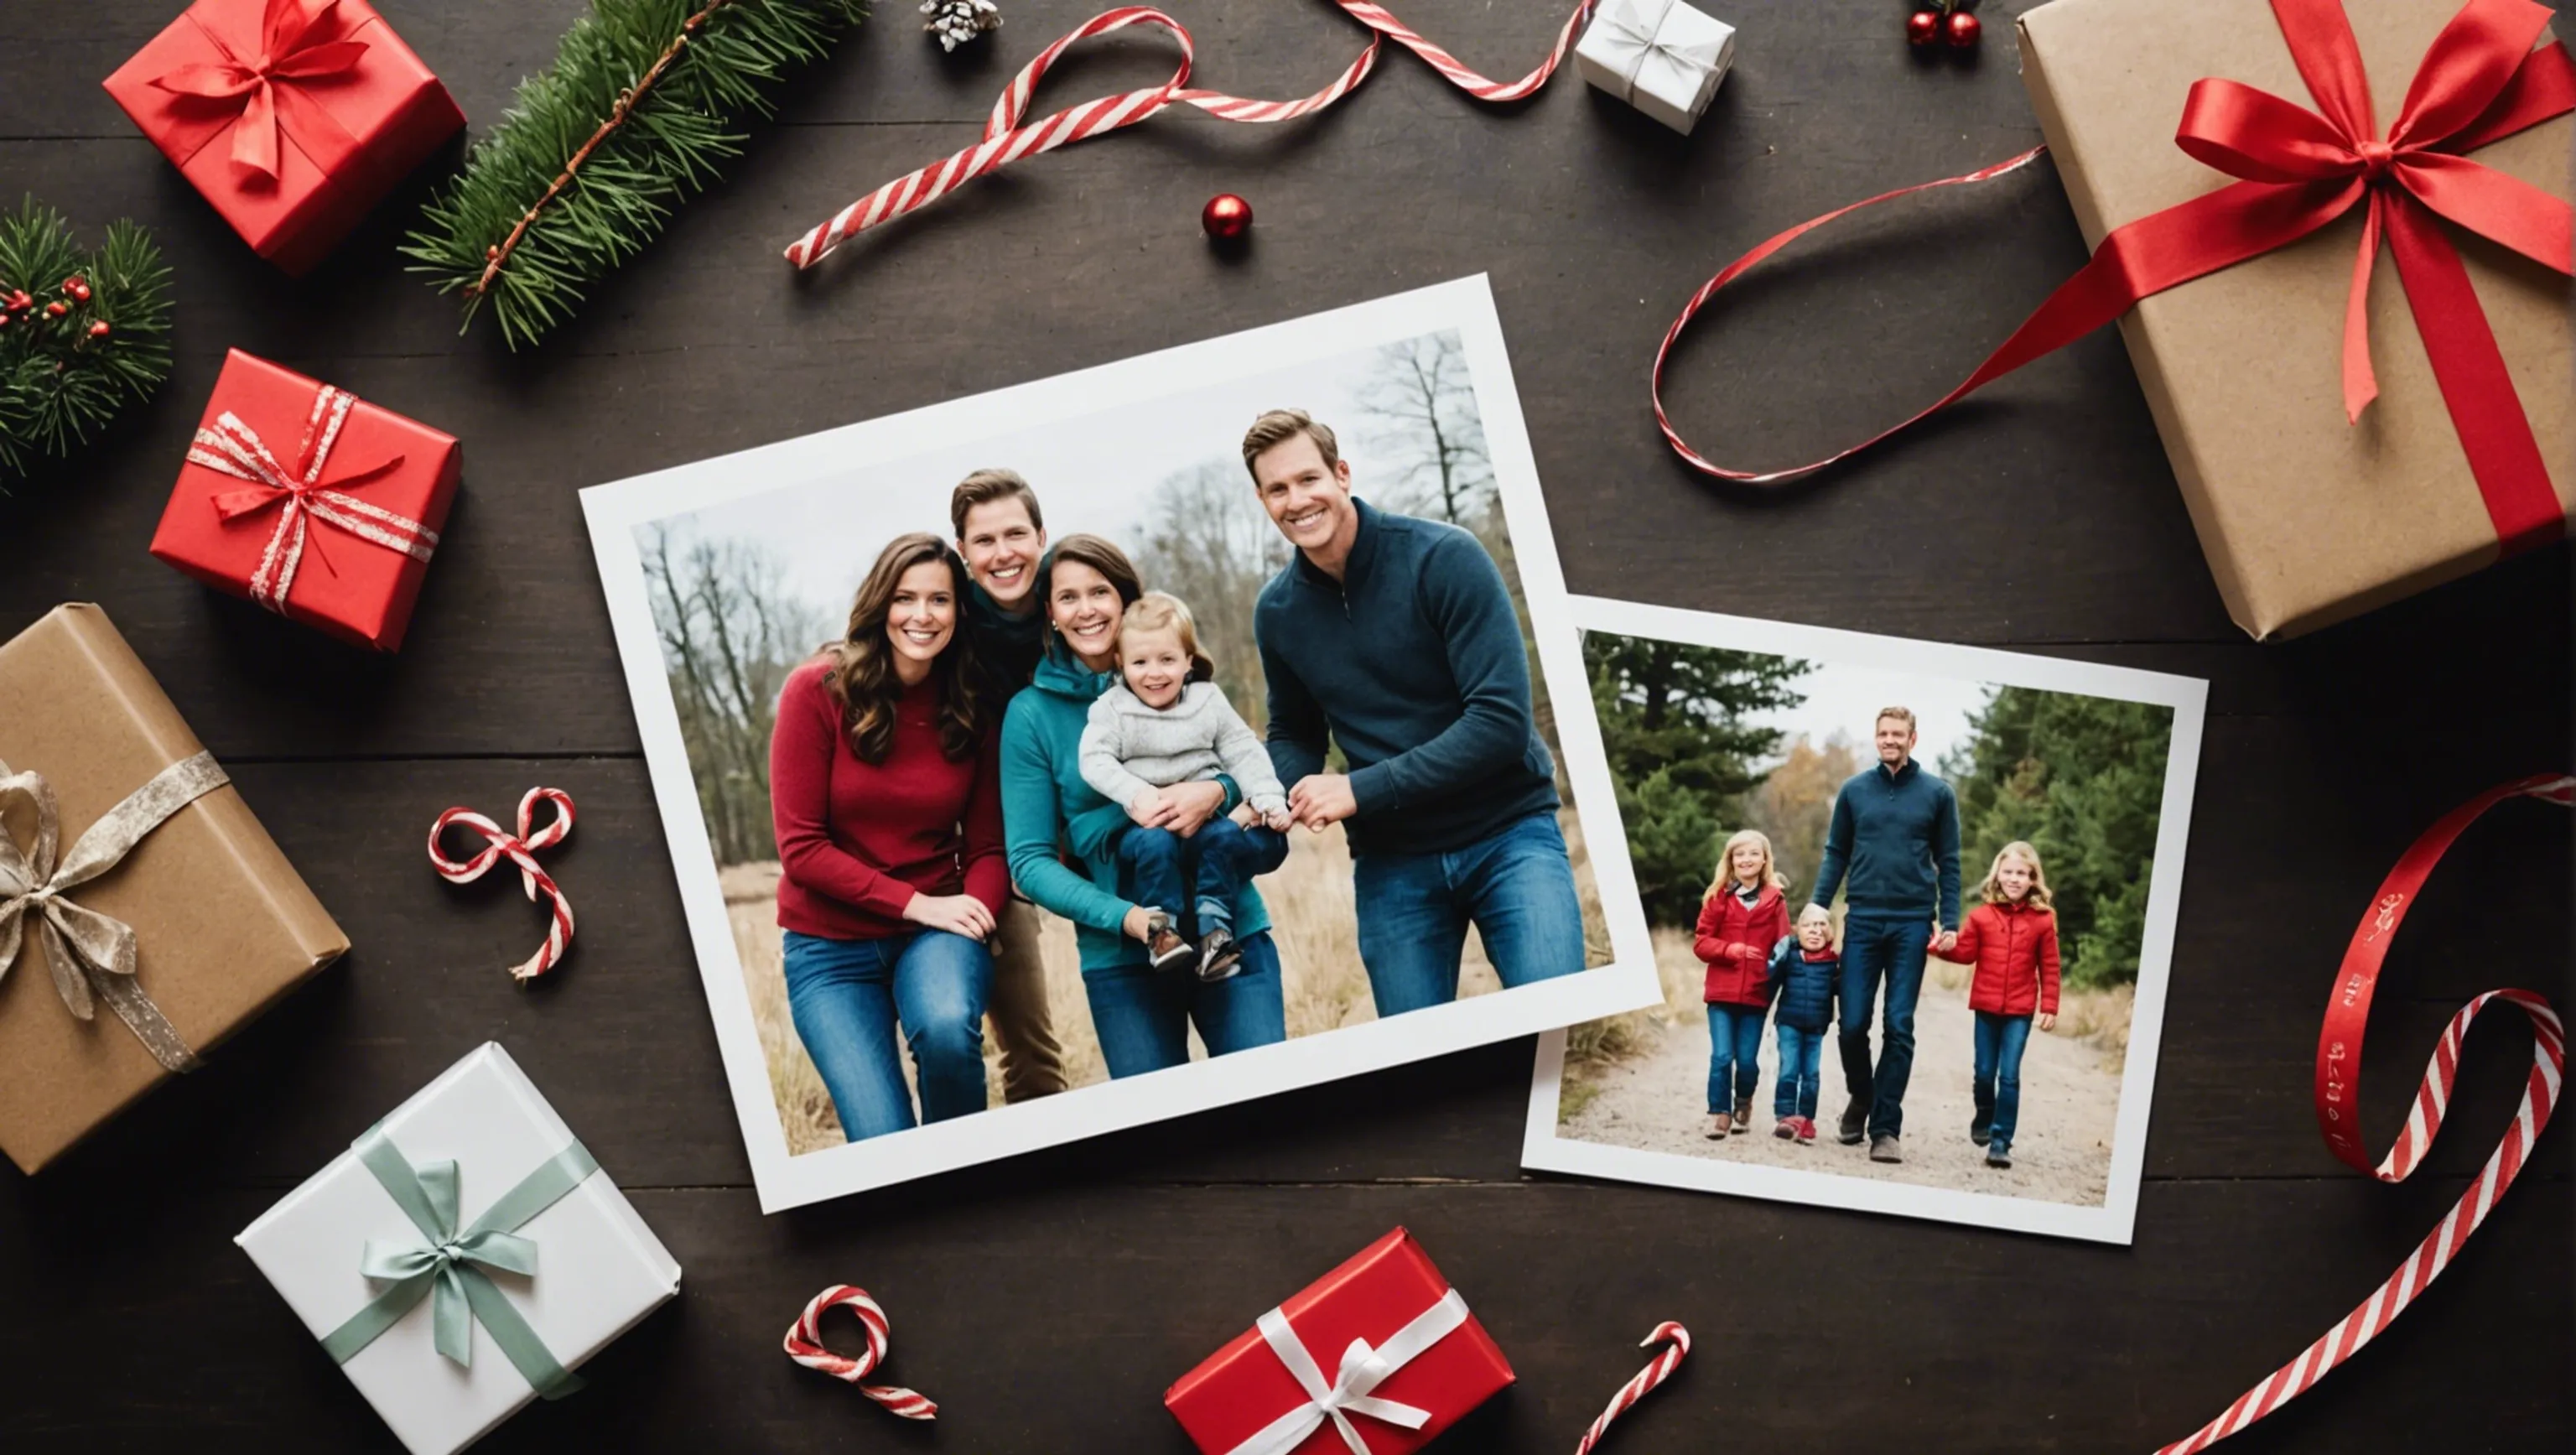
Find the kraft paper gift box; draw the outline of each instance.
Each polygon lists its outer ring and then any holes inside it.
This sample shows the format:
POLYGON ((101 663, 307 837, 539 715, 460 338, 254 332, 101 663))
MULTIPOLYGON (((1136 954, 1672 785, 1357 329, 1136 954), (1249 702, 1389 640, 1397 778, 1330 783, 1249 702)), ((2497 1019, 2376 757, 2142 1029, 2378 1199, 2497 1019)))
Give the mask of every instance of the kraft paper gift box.
POLYGON ((0 964, 0 1150, 32 1173, 347 951, 348 942, 101 609, 79 604, 58 607, 0 647, 0 964), (85 868, 129 841, 132 846, 94 877, 85 868), (31 892, 50 884, 60 895, 40 898, 31 892))
MULTIPOLYGON (((2296 636, 2480 569, 2498 559, 2503 548, 2436 378, 2389 248, 2383 245, 2368 298, 2368 339, 2380 395, 2355 424, 2346 422, 2340 369, 2346 307, 2366 207, 2296 242, 2145 299, 2120 321, 2123 335, 2227 610, 2254 637, 2296 636)), ((2225 77, 2315 109, 2272 8, 2255 0, 2053 0, 2019 18, 2024 82, 2088 247, 2112 229, 2235 182, 2179 149, 2175 134, 2194 81, 2225 77)), ((2571 335, 2567 279, 2442 221, 2459 250, 2527 415, 2556 495, 2555 522, 2542 499, 2543 538, 2561 539, 2576 489, 2576 335, 2571 335)), ((2364 65, 2380 134, 2396 121, 2429 45, 2461 9, 2460 0, 2354 0, 2344 7, 2364 65)), ((2471 151, 2475 161, 2565 199, 2574 122, 2564 115, 2471 151)))
POLYGON ((486 1042, 432 1081, 242 1232, 237 1242, 412 1455, 448 1455, 480 1438, 540 1394, 556 1398, 580 1387, 572 1371, 678 1293, 680 1267, 506 1052, 486 1042))
POLYGON ((153 555, 206 583, 357 645, 388 653, 399 649, 452 503, 461 473, 461 447, 452 436, 258 357, 230 349, 149 549, 153 555))
POLYGON ((326 255, 391 188, 465 124, 463 115, 434 74, 365 0, 198 0, 102 83, 118 105, 255 251, 291 274, 302 274, 326 255))
POLYGON ((1375 1455, 1410 1455, 1515 1380, 1504 1355, 1410 1233, 1399 1227, 1285 1301, 1170 1387, 1164 1402, 1203 1455, 1343 1455, 1349 1448, 1328 1408, 1334 1406, 1375 1455), (1346 1369, 1376 1363, 1375 1372, 1345 1380, 1346 1369))
POLYGON ((1573 53, 1576 69, 1588 83, 1626 102, 1675 131, 1688 135, 1709 103, 1732 61, 1735 29, 1678 0, 1603 0, 1573 53))

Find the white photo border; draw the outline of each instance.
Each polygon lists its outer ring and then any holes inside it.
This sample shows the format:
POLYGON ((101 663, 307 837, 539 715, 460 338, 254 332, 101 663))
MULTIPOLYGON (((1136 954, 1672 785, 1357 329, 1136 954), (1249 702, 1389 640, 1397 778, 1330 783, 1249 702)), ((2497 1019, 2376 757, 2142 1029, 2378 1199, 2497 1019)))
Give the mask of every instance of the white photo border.
POLYGON ((1647 928, 1616 814, 1611 781, 1504 337, 1485 275, 1480 275, 583 489, 581 499, 694 949, 764 1214, 1642 1007, 1661 999, 1647 928), (845 475, 854 467, 911 458, 978 436, 1010 432, 1452 329, 1465 347, 1545 683, 1612 944, 1611 962, 1580 973, 978 1113, 896 1134, 790 1156, 775 1103, 650 611, 634 529, 639 524, 845 475))
MULTIPOLYGON (((2132 1243, 2196 777, 2205 725, 2207 684, 2204 680, 2107 665, 1575 595, 1569 603, 1577 629, 2168 706, 2173 716, 2134 1004, 2104 1203, 2091 1207, 1602 1145, 1557 1134, 1566 1033, 1561 1029, 1540 1038, 1521 1160, 1524 1168, 2124 1245, 2132 1243)), ((1600 834, 1586 809, 1586 836, 1600 834)))

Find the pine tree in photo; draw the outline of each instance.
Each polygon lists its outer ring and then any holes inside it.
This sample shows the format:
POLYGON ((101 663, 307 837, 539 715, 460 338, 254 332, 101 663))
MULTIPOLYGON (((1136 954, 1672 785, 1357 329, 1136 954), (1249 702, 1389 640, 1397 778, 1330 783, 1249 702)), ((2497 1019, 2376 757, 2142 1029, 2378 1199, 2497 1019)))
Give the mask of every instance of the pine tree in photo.
POLYGON ((591 11, 565 34, 551 69, 524 82, 501 125, 473 149, 461 178, 426 209, 425 223, 401 248, 440 289, 463 297, 466 326, 487 303, 510 347, 533 343, 573 314, 588 287, 627 261, 662 231, 679 202, 712 184, 724 163, 741 154, 744 122, 769 114, 786 70, 818 60, 865 12, 864 0, 592 0, 591 11))
POLYGON ((146 231, 127 220, 114 223, 97 251, 81 250, 63 216, 28 197, 14 215, 0 213, 0 496, 26 480, 44 459, 65 459, 101 432, 124 407, 148 397, 169 374, 169 271, 146 231))

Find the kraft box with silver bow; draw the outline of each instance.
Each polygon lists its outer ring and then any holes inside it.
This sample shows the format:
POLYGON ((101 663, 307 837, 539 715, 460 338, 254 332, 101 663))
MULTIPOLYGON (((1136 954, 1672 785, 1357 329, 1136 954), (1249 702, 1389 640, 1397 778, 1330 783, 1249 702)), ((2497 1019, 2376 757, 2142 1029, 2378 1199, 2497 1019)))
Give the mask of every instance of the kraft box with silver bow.
POLYGON ((345 952, 349 943, 102 610, 93 605, 61 605, 0 647, 0 1151, 33 1173, 345 952))
POLYGON ((1673 130, 1688 135, 1712 99, 1732 61, 1735 32, 1733 27, 1677 0, 1603 0, 1574 52, 1575 67, 1588 83, 1624 101, 1673 130))
POLYGON ((1169 1388, 1164 1402, 1204 1455, 1410 1455, 1515 1380, 1502 1352, 1410 1233, 1399 1227, 1288 1299, 1169 1388))
POLYGON ((412 1455, 448 1455, 480 1438, 536 1397, 562 1398, 582 1384, 571 1371, 677 1294, 681 1270, 617 1187, 502 1047, 490 1042, 475 1049, 364 1133, 343 1153, 247 1227, 235 1240, 412 1455))

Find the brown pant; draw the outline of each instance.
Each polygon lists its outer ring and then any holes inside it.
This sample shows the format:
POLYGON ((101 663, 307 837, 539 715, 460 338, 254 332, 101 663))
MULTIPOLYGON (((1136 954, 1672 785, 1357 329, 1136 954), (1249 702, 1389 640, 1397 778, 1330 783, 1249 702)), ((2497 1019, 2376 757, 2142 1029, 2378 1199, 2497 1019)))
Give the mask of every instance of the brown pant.
POLYGON ((1004 903, 991 944, 994 971, 987 1008, 1000 1061, 1006 1103, 1016 1103, 1066 1090, 1062 1049, 1053 1032, 1040 943, 1040 909, 1015 894, 1004 903))

